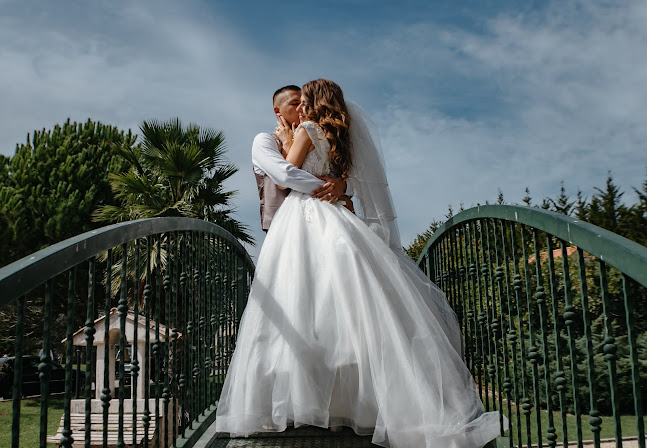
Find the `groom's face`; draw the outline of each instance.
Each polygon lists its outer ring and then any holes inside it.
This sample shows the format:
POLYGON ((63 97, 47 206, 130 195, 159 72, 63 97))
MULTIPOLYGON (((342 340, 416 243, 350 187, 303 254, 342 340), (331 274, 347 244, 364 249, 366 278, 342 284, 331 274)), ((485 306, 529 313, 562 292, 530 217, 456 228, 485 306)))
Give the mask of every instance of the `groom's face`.
POLYGON ((278 97, 274 106, 274 110, 277 117, 280 115, 291 125, 294 123, 299 124, 299 116, 297 110, 300 101, 301 91, 286 91, 278 97))

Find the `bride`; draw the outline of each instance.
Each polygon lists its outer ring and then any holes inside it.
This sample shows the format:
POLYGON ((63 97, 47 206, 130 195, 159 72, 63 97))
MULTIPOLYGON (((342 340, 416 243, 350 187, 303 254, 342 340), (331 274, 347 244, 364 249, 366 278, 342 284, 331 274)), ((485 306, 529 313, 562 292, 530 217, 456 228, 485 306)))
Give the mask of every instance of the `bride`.
POLYGON ((357 105, 344 101, 342 90, 332 81, 321 79, 304 84, 298 112, 302 121, 291 139, 284 141, 284 154, 289 162, 315 175, 345 177, 352 188, 359 218, 339 202, 329 203, 292 190, 275 216, 260 253, 250 295, 240 325, 236 346, 217 409, 216 431, 246 436, 254 432, 285 430, 288 425, 349 426, 359 435, 373 435, 372 443, 387 447, 479 448, 499 435, 499 414, 494 412, 484 413, 474 381, 463 361, 460 329, 443 293, 402 253, 378 138, 370 120, 357 105))

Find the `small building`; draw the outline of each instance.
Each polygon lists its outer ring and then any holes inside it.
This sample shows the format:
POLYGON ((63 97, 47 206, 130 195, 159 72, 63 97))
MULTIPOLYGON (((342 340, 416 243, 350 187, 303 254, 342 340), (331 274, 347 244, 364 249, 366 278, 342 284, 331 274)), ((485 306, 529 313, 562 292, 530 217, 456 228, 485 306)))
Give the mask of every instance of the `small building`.
MULTIPOLYGON (((109 404, 108 413, 110 414, 108 430, 109 438, 109 446, 116 446, 118 427, 119 400, 115 392, 119 385, 116 376, 116 362, 121 336, 121 317, 116 307, 112 308, 107 316, 102 316, 94 321, 95 332, 93 344, 96 348, 96 367, 95 398, 91 400, 91 445, 102 445, 103 437, 103 404, 100 399, 104 385, 104 373, 106 361, 108 364, 110 394, 112 398, 109 404), (106 336, 105 318, 109 319, 109 330, 106 336), (106 344, 108 344, 108 358, 104 357, 106 344)), ((134 311, 127 311, 125 329, 127 346, 137 347, 137 358, 139 369, 136 388, 130 387, 131 395, 124 400, 124 420, 127 424, 124 434, 127 446, 139 446, 145 436, 143 415, 145 403, 145 387, 151 387, 144 384, 145 379, 144 370, 146 363, 145 356, 146 344, 156 343, 156 325, 154 321, 147 323, 144 316, 135 316, 134 311), (137 412, 137 440, 132 440, 132 425, 135 400, 137 412), (147 324, 149 328, 149 337, 146 341, 146 328, 147 324), (137 395, 133 397, 131 392, 136 390, 137 395), (137 340, 135 341, 135 329, 137 327, 137 340)), ((71 401, 71 416, 74 446, 84 446, 85 399, 76 399, 71 401)), ((170 408, 166 426, 163 422, 163 402, 160 397, 160 421, 155 420, 155 398, 149 398, 149 408, 151 415, 149 430, 149 438, 153 439, 157 436, 156 428, 163 429, 167 427, 170 433, 174 425, 170 418, 173 414, 170 408)), ((86 346, 85 326, 73 333, 73 346, 86 346)), ((47 438, 48 443, 60 444, 64 423, 62 417, 57 434, 47 438)), ((159 341, 166 342, 166 326, 159 324, 159 341)), ((130 353, 127 353, 126 359, 130 359, 130 353)), ((124 373, 130 376, 130 371, 124 373)), ((152 348, 149 352, 152 357, 152 348)))
MULTIPOLYGON (((104 386, 105 350, 105 344, 109 345, 108 358, 109 381, 111 392, 111 396, 115 397, 114 392, 117 385, 115 362, 117 358, 121 333, 120 328, 120 315, 117 308, 112 308, 108 314, 109 322, 109 333, 107 339, 105 333, 105 315, 95 320, 94 325, 95 331, 93 344, 97 349, 95 398, 100 400, 101 390, 104 386)), ((139 369, 136 388, 138 397, 127 397, 130 398, 144 397, 144 376, 146 337, 146 320, 144 316, 138 316, 136 321, 134 311, 128 311, 126 318, 126 344, 132 346, 134 341, 135 322, 137 322, 137 358, 139 369)), ((86 343, 85 326, 73 333, 73 345, 85 347, 86 343)), ((156 328, 155 321, 150 321, 149 326, 149 345, 156 342, 155 334, 156 328)), ((166 342, 166 326, 159 324, 160 342, 166 342)), ((131 357, 127 351, 126 358, 131 357)), ((152 357, 152 348, 149 353, 152 357)), ((66 339, 61 342, 65 343, 66 339)))

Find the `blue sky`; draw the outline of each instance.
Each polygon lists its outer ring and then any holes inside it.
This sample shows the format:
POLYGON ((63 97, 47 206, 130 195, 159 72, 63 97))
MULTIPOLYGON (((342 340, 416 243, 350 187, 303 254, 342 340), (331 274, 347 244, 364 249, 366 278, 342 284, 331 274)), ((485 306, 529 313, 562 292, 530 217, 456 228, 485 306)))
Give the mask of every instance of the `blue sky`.
POLYGON ((227 187, 238 190, 237 217, 250 225, 260 243, 263 237, 258 220, 258 201, 250 160, 250 145, 256 133, 274 129, 271 95, 277 87, 327 76, 340 84, 346 96, 362 104, 378 123, 404 244, 409 242, 435 218, 443 218, 449 204, 469 206, 495 200, 500 187, 509 202, 519 202, 528 186, 534 199, 557 195, 562 179, 571 196, 579 189, 589 198, 595 187, 603 185, 609 169, 631 202, 634 197, 630 187, 639 187, 647 177, 647 2, 635 0, 619 1, 367 1, 363 0, 314 2, 250 1, 22 1, 0 0, 0 153, 11 155, 28 132, 66 121, 91 119, 136 130, 143 119, 175 117, 226 132, 229 158, 241 168, 227 187))

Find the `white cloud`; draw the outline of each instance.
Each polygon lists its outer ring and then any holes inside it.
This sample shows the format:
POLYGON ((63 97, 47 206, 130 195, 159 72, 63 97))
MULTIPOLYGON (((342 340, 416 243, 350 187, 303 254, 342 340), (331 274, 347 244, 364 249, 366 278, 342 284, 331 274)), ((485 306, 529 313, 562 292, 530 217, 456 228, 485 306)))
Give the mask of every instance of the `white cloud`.
MULTIPOLYGON (((78 30, 63 22, 30 23, 18 18, 5 18, 2 23, 0 55, 7 68, 0 71, 3 101, 0 140, 2 153, 12 155, 15 143, 24 141, 27 132, 44 127, 49 128, 70 116, 73 120, 84 121, 89 118, 136 131, 143 119, 181 117, 184 121, 225 130, 230 158, 241 170, 229 183, 228 188, 241 190, 236 202, 239 211, 237 216, 253 228, 257 228, 258 200, 250 164, 250 145, 256 133, 272 124, 271 93, 276 85, 271 74, 263 79, 262 68, 272 63, 266 56, 246 46, 237 35, 220 24, 200 23, 199 17, 169 12, 164 8, 150 8, 130 5, 112 12, 121 20, 118 28, 109 23, 92 30, 78 30), (11 42, 11 35, 23 35, 22 39, 11 42)), ((88 9, 87 15, 99 14, 88 9)), ((260 229, 255 233, 263 239, 260 229)))
POLYGON ((0 152, 9 155, 30 130, 52 126, 69 116, 74 120, 92 119, 136 130, 142 119, 174 117, 226 131, 230 157, 241 169, 227 187, 240 190, 237 216, 252 227, 260 241, 264 237, 258 226, 258 201, 250 164, 250 145, 255 133, 273 128, 270 97, 277 86, 322 77, 336 79, 350 97, 364 105, 380 126, 390 179, 405 245, 434 218, 442 217, 450 203, 456 208, 462 200, 466 206, 494 199, 500 186, 509 200, 519 201, 527 185, 536 199, 558 193, 560 179, 573 194, 578 187, 590 194, 593 186, 602 186, 608 168, 625 190, 643 183, 646 165, 647 60, 642 56, 647 45, 647 4, 634 0, 615 5, 592 2, 560 1, 535 12, 501 11, 498 16, 481 18, 483 29, 478 31, 442 24, 423 14, 417 23, 394 23, 390 30, 365 31, 372 27, 335 29, 297 20, 291 28, 252 29, 243 23, 230 23, 205 3, 94 3, 75 8, 76 16, 67 17, 71 9, 44 3, 30 8, 19 3, 7 3, 14 13, 0 18, 0 98, 0 152))
MULTIPOLYGON (((487 34, 477 34, 466 30, 446 29, 435 33, 433 23, 421 34, 419 25, 397 32, 409 41, 416 35, 421 49, 439 46, 452 52, 432 50, 428 62, 431 68, 443 63, 446 72, 495 86, 496 98, 486 98, 492 109, 490 113, 467 114, 469 118, 458 118, 444 112, 445 103, 429 107, 429 101, 408 98, 411 93, 405 90, 391 100, 391 107, 379 114, 389 161, 395 200, 399 201, 404 243, 410 241, 432 217, 442 217, 450 202, 455 208, 462 200, 467 205, 496 199, 497 187, 502 188, 507 200, 520 201, 527 184, 536 201, 546 195, 555 196, 563 179, 571 195, 580 187, 587 196, 604 183, 607 170, 611 170, 617 183, 627 190, 642 183, 647 165, 647 114, 647 61, 641 56, 647 46, 647 3, 627 2, 620 6, 599 6, 576 3, 570 10, 562 1, 545 11, 528 15, 503 14, 486 23, 487 34)), ((416 56, 395 52, 388 63, 400 67, 416 60, 416 56)), ((443 97, 442 93, 430 86, 430 98, 443 97)), ((460 96, 469 110, 471 98, 460 96)))

